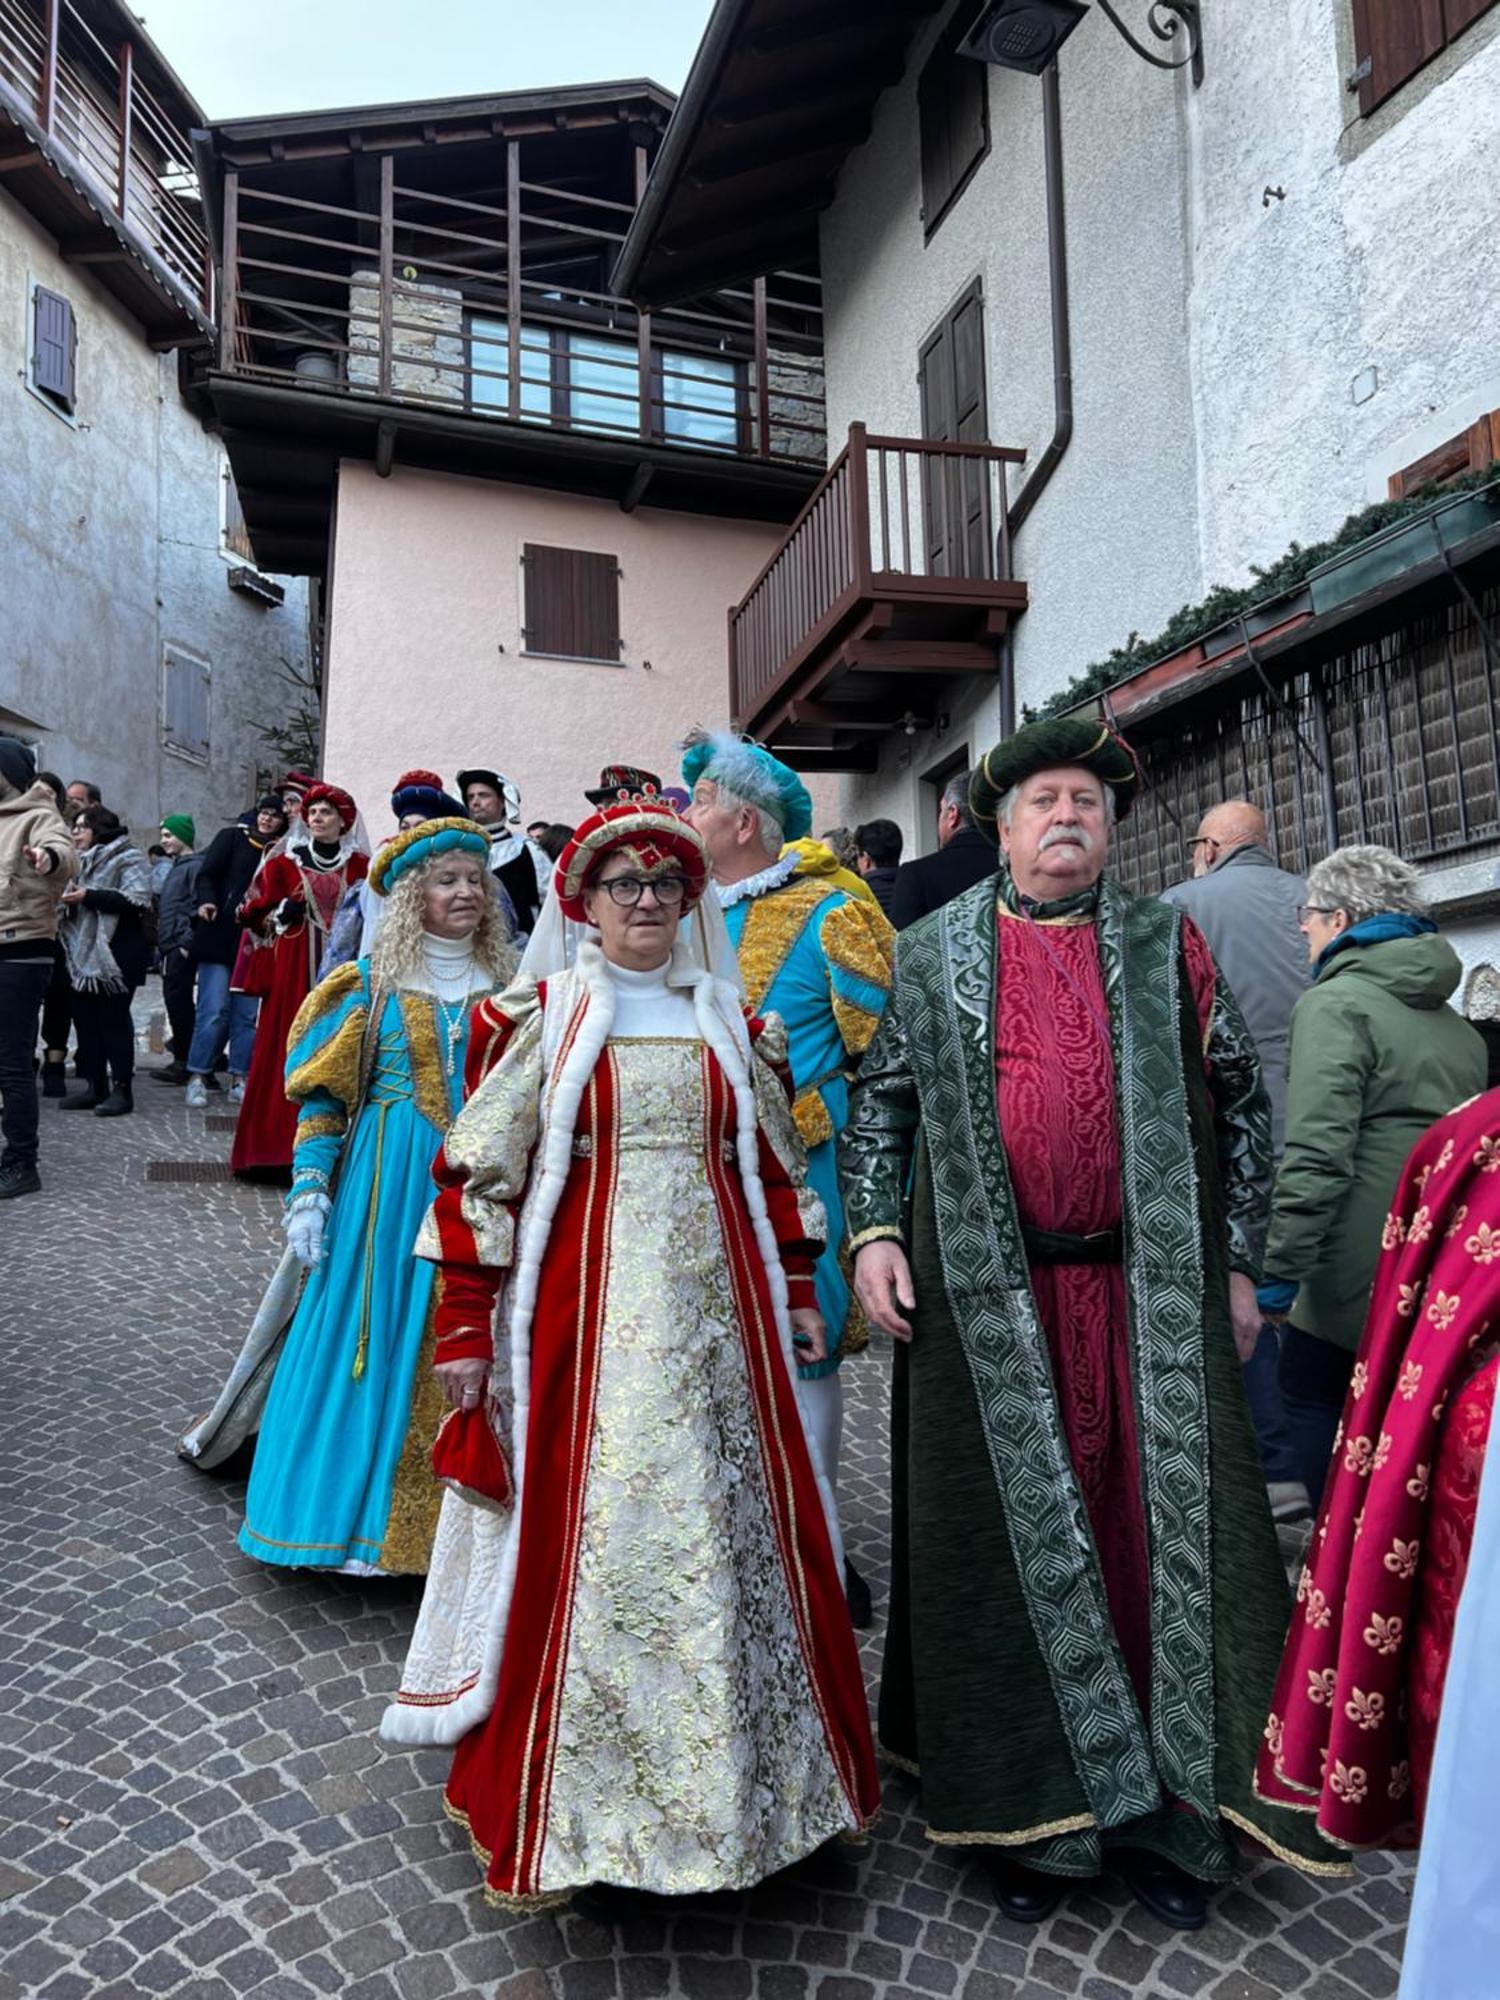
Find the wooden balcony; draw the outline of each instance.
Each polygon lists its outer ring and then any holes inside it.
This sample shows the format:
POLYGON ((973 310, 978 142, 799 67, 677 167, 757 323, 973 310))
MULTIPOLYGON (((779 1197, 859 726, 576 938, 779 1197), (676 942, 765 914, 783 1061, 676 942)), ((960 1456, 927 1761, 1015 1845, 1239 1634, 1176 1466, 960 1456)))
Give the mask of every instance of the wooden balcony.
POLYGON ((880 737, 897 728, 929 727, 938 687, 947 676, 997 673, 998 641, 1027 603, 1027 587, 1011 575, 1005 467, 1025 459, 1016 448, 872 436, 855 423, 843 448, 747 595, 728 615, 731 705, 737 726, 804 770, 874 769, 880 737))
POLYGON ((212 270, 188 131, 202 117, 125 7, 112 0, 0 0, 0 183, 57 239, 64 260, 86 266, 134 314, 154 344, 166 346, 200 341, 212 325, 212 270))

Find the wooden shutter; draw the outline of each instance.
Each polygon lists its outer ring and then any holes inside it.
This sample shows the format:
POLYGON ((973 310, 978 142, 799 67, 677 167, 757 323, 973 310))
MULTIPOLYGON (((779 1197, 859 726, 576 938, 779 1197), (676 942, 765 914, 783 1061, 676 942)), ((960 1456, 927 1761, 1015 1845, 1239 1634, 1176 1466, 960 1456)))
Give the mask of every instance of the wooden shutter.
POLYGON ((522 556, 525 585, 525 621, 521 630, 525 652, 590 660, 618 661, 621 649, 618 561, 610 554, 526 544, 522 556))
MULTIPOLYGON (((982 286, 976 280, 919 350, 919 376, 922 435, 937 442, 988 443, 982 286)), ((924 458, 923 502, 928 574, 989 578, 993 569, 988 465, 983 460, 924 458)))
POLYGON ((75 355, 76 337, 73 310, 68 299, 38 284, 34 290, 33 357, 33 383, 38 390, 54 399, 70 415, 75 405, 75 355))
POLYGON ((1390 476, 1388 483, 1388 498, 1402 500, 1419 487, 1432 484, 1445 484, 1466 473, 1485 469, 1500 460, 1500 410, 1479 417, 1466 429, 1390 476))
POLYGON ((1496 4, 1496 0, 1353 0, 1353 19, 1360 111, 1367 116, 1463 31, 1496 4))
POLYGON ((206 762, 210 751, 209 716, 209 670, 203 662, 168 648, 166 652, 163 697, 163 741, 167 746, 206 762))
POLYGON ((918 85, 918 100, 924 233, 929 237, 989 149, 988 70, 984 63, 957 53, 956 44, 971 23, 972 10, 961 9, 922 70, 918 85))

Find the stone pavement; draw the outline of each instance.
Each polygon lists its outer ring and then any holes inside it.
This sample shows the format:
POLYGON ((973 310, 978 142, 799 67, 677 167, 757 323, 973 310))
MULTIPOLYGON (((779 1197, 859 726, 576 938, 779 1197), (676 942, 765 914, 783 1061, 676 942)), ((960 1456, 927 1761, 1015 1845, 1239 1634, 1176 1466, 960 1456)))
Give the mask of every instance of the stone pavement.
MULTIPOLYGON (((614 1934, 574 1917, 502 1915, 484 1904, 466 1842, 440 1811, 445 1755, 385 1750, 373 1734, 402 1657, 417 1594, 409 1583, 290 1576, 258 1567, 234 1545, 244 1487, 199 1474, 173 1457, 173 1439, 216 1390, 275 1258, 278 1197, 234 1184, 147 1183, 148 1162, 223 1161, 230 1139, 172 1090, 141 1079, 135 1118, 106 1122, 43 1105, 44 1195, 0 1206, 4 1310, 0 1380, 0 2000, 128 2000, 167 1994, 182 2000, 429 2000, 481 1992, 518 2000, 638 2000, 678 1994, 701 2000, 869 2000, 893 1994, 993 2000, 1207 1996, 1212 2000, 1373 2000, 1395 1993, 1411 1871, 1377 1855, 1332 1889, 1267 1860, 1251 1864, 1201 1934, 1181 1939, 1136 1910, 1113 1882, 1074 1897, 1036 1934, 998 1918, 979 1870, 927 1843, 910 1781, 891 1774, 878 1838, 860 1862, 823 1855, 745 1897, 720 1897, 614 1934)), ((847 1508, 851 1550, 884 1599, 887 1580, 882 1366, 855 1363, 847 1508)), ((864 1647, 873 1687, 879 1630, 864 1647)))

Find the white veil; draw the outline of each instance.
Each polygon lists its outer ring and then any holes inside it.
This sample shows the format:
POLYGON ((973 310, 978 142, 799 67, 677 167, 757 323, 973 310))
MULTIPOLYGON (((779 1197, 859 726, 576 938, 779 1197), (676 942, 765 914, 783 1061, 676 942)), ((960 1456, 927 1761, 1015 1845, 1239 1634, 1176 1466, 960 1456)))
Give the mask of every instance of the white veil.
MULTIPOLYGON (((680 923, 673 948, 669 986, 681 983, 679 976, 705 970, 742 999, 745 985, 721 909, 710 887, 680 923)), ((561 971, 572 970, 577 963, 580 944, 587 940, 598 944, 600 934, 594 927, 565 917, 559 907, 555 875, 519 967, 519 975, 541 981, 561 971)))

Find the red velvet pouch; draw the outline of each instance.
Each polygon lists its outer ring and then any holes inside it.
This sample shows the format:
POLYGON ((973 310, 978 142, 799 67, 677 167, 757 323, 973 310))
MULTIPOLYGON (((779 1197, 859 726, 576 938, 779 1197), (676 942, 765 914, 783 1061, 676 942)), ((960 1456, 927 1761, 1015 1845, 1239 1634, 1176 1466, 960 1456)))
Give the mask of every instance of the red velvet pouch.
POLYGON ((514 1505, 514 1488, 510 1466, 494 1431, 486 1403, 476 1407, 450 1411, 442 1421, 432 1448, 432 1466, 437 1478, 469 1500, 505 1512, 514 1505))

